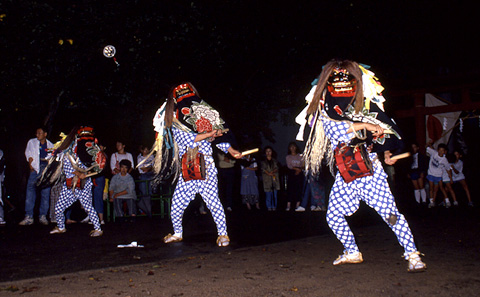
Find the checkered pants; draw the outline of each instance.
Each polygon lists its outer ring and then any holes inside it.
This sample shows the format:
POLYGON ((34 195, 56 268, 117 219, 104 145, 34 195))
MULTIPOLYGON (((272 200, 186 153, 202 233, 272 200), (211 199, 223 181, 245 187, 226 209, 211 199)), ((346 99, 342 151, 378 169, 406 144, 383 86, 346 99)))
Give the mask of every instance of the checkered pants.
POLYGON ((97 214, 93 206, 92 201, 92 182, 90 177, 82 190, 76 188, 74 192, 70 189, 64 184, 60 193, 60 196, 55 207, 55 211, 57 226, 62 229, 65 228, 65 215, 64 213, 67 208, 72 205, 75 201, 79 200, 82 206, 86 212, 94 226, 94 230, 101 230, 99 219, 97 214))
POLYGON ((172 198, 171 213, 171 218, 175 234, 176 233, 183 233, 182 220, 184 212, 190 202, 194 200, 197 193, 201 195, 203 200, 210 211, 212 215, 217 228, 218 235, 227 235, 227 230, 224 210, 218 195, 218 187, 217 170, 213 164, 207 169, 207 178, 204 180, 192 180, 185 182, 180 176, 172 198))
MULTIPOLYGON (((64 213, 67 208, 72 205, 75 201, 80 200, 80 202, 90 219, 93 224, 95 230, 101 230, 101 228, 98 216, 93 206, 92 201, 92 188, 93 184, 90 177, 88 178, 83 189, 81 190, 77 188, 74 192, 66 186, 66 182, 65 181, 61 190, 60 195, 57 202, 55 206, 55 213, 57 225, 60 229, 65 229, 65 215, 64 213)), ((73 175, 74 169, 71 164, 67 157, 65 158, 63 164, 63 170, 67 177, 68 178, 73 175)))
POLYGON ((375 168, 374 175, 357 179, 347 184, 338 172, 330 194, 330 198, 327 215, 327 220, 328 224, 334 233, 344 246, 345 250, 351 253, 359 251, 353 234, 344 216, 349 216, 356 212, 359 207, 360 200, 362 200, 371 207, 374 208, 395 234, 401 246, 405 249, 405 253, 409 253, 417 251, 412 234, 407 222, 404 217, 398 210, 396 206, 395 201, 388 184, 386 175, 378 159, 375 163, 375 168), (397 221, 395 225, 391 225, 388 221, 390 215, 396 215, 397 221))

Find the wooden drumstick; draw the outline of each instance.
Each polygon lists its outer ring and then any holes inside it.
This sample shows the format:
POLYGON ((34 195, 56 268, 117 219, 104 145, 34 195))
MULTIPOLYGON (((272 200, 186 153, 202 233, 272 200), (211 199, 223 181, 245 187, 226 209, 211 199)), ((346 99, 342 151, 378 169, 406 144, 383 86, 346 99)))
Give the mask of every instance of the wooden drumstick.
POLYGON ((249 150, 248 150, 241 153, 242 157, 243 156, 254 153, 258 152, 260 150, 257 148, 249 150))
POLYGON ((390 157, 391 160, 396 160, 406 158, 410 156, 412 154, 409 152, 405 152, 407 153, 404 153, 390 157))
POLYGON ((86 178, 99 174, 96 172, 92 172, 87 174, 86 173, 85 178, 86 178))

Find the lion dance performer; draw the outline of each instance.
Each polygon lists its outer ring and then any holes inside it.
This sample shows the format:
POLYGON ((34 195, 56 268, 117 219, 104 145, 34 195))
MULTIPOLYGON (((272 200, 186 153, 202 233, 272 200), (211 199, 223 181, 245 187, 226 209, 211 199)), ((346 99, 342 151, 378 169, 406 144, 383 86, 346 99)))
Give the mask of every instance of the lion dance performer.
POLYGON ((357 211, 361 199, 370 207, 374 208, 395 234, 404 251, 403 257, 408 261, 408 272, 414 272, 426 270, 426 264, 422 262, 414 242, 413 236, 406 220, 397 208, 387 180, 387 176, 376 153, 383 153, 386 164, 393 165, 396 160, 390 159, 391 151, 402 148, 400 132, 396 124, 385 113, 383 109, 384 98, 381 94, 383 88, 368 67, 349 60, 333 60, 325 65, 318 79, 312 83, 313 87, 306 99, 309 104, 296 119, 301 126, 298 139, 303 141, 303 131, 307 120, 311 128, 304 155, 307 172, 311 170, 316 174, 320 170, 322 159, 326 158, 332 172, 334 162, 338 169, 332 189, 326 218, 329 226, 344 247, 344 253, 334 261, 333 265, 364 262, 352 232, 345 217, 350 216, 357 211))
POLYGON ((153 121, 154 126, 157 133, 156 141, 152 152, 157 151, 154 166, 157 180, 173 175, 173 182, 178 179, 172 199, 171 210, 171 217, 174 233, 164 237, 164 243, 180 242, 183 238, 182 218, 185 210, 190 202, 194 200, 197 193, 201 195, 212 215, 216 225, 218 234, 217 246, 228 246, 230 241, 228 237, 224 210, 218 195, 218 187, 217 172, 212 155, 212 144, 224 152, 229 153, 236 158, 240 158, 241 154, 231 146, 233 139, 231 133, 224 133, 226 125, 219 113, 204 101, 200 97, 194 86, 187 82, 174 87, 170 90, 167 100, 157 112, 153 121), (178 177, 181 171, 182 177, 178 177))
POLYGON ((97 144, 92 127, 84 126, 77 126, 58 143, 54 146, 54 150, 47 166, 40 178, 38 184, 42 185, 53 184, 59 182, 63 183, 59 198, 55 206, 55 213, 57 225, 49 234, 60 234, 66 232, 64 211, 70 206, 79 199, 95 229, 90 232, 90 237, 97 237, 103 235, 98 215, 92 205, 92 181, 90 177, 100 172, 104 169, 106 161, 106 157, 97 144))

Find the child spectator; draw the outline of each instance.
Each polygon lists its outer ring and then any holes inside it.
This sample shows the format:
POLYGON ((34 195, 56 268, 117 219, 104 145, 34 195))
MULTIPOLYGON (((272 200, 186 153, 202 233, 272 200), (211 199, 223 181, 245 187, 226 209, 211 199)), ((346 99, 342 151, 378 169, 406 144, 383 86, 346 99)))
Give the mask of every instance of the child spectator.
POLYGON ((450 155, 446 155, 449 164, 443 172, 442 179, 442 184, 440 184, 440 188, 445 197, 448 197, 447 191, 451 195, 453 202, 453 206, 458 206, 458 204, 455 193, 452 186, 453 186, 453 172, 452 168, 455 160, 453 155, 448 154, 450 155), (444 183, 445 187, 442 187, 444 183))
MULTIPOLYGON (((428 206, 430 208, 435 207, 435 201, 439 186, 442 182, 443 171, 446 170, 448 173, 451 180, 451 173, 450 166, 447 159, 445 155, 447 151, 447 146, 443 143, 438 145, 438 153, 432 146, 432 142, 430 141, 427 147, 427 153, 430 157, 427 179, 429 181, 430 191, 430 202, 428 206)), ((451 205, 449 199, 445 195, 445 207, 450 207, 451 205)))
POLYGON ((260 209, 259 202, 258 180, 257 179, 256 172, 258 168, 255 158, 250 155, 246 155, 243 159, 241 163, 241 195, 243 204, 245 204, 250 211, 251 205, 255 205, 256 209, 260 209))
POLYGON ((137 216, 136 215, 136 202, 135 183, 133 177, 128 173, 132 166, 130 160, 121 160, 119 166, 120 164, 120 173, 113 176, 109 186, 110 202, 114 202, 114 208, 115 216, 120 217, 124 217, 123 206, 123 202, 126 202, 128 209, 128 214, 133 217, 137 216))
MULTIPOLYGON (((465 179, 465 175, 463 173, 463 167, 462 154, 458 151, 454 151, 455 160, 453 164, 451 164, 452 174, 453 183, 454 183, 458 182, 463 188, 466 194, 468 201, 468 206, 473 206, 473 204, 468 186, 465 179)), ((454 204, 454 205, 458 205, 458 203, 455 199, 454 204)))
POLYGON ((426 158, 423 154, 419 152, 419 146, 415 143, 411 144, 412 154, 412 161, 409 172, 408 176, 411 180, 414 188, 415 199, 418 204, 422 203, 426 203, 426 194, 424 182, 425 175, 426 169, 426 158))

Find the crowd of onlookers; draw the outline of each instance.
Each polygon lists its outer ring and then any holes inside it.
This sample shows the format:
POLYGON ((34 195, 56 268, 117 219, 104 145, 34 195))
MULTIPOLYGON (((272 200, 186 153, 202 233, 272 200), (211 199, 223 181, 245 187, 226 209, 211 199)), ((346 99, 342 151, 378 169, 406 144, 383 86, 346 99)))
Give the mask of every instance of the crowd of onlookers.
POLYGON ((409 177, 413 183, 415 199, 418 204, 423 204, 428 206, 428 208, 434 208, 437 204, 437 196, 439 189, 443 196, 442 200, 438 205, 448 208, 452 206, 458 206, 459 204, 453 185, 457 183, 462 186, 468 201, 468 206, 472 207, 473 203, 463 170, 462 154, 459 150, 455 150, 453 154, 449 154, 447 145, 440 143, 435 150, 431 141, 426 146, 426 152, 429 157, 429 159, 420 152, 420 147, 416 144, 412 144, 412 162, 410 168, 409 177), (426 188, 427 184, 429 189, 427 194, 426 188), (428 182, 426 185, 425 180, 428 182))
MULTIPOLYGON (((276 158, 276 154, 272 147, 268 146, 263 149, 261 161, 253 155, 247 155, 237 160, 221 152, 216 152, 215 165, 218 169, 219 195, 226 211, 232 211, 234 207, 234 200, 240 193, 241 201, 247 210, 264 208, 268 211, 275 211, 279 209, 279 194, 281 190, 285 199, 281 210, 302 212, 308 209, 312 211, 326 211, 325 176, 315 176, 305 171, 301 153, 295 142, 288 144, 288 153, 285 160, 286 166, 282 166, 276 158)), ((125 150, 125 143, 117 140, 114 153, 108 156, 108 164, 103 172, 93 177, 93 203, 102 225, 105 221, 104 208, 105 201, 112 203, 114 217, 119 218, 127 216, 133 218, 139 214, 149 217, 153 216, 150 182, 154 176, 153 169, 154 157, 147 146, 140 146, 135 161, 132 154, 125 150)), ((412 143, 412 160, 408 176, 412 182, 416 202, 431 208, 437 206, 437 198, 439 190, 444 197, 438 205, 449 207, 458 205, 457 196, 452 186, 456 182, 464 189, 470 207, 474 205, 463 172, 462 154, 458 150, 449 155, 445 144, 439 144, 436 151, 430 142, 426 149, 429 158, 421 153, 418 145, 412 143)), ((47 138, 47 132, 43 127, 36 130, 36 137, 29 140, 25 153, 30 169, 25 198, 25 218, 18 224, 29 225, 34 223, 33 216, 37 195, 40 194, 39 212, 38 222, 45 225, 55 222, 54 208, 61 189, 61 183, 48 188, 38 189, 35 182, 46 165, 47 152, 54 146, 47 138)), ((4 177, 5 159, 0 149, 0 182, 4 177)), ((2 198, 0 205, 0 225, 5 224, 3 205, 9 202, 2 198)), ((71 216, 72 210, 68 208, 65 214, 67 224, 76 222, 71 216)), ((202 215, 206 213, 205 204, 201 202, 199 210, 202 215)), ((88 215, 82 222, 89 222, 88 215)), ((100 149, 105 150, 104 146, 100 144, 100 149)), ((174 185, 170 185, 172 193, 174 185)), ((71 207, 79 207, 78 203, 71 207)))
MULTIPOLYGON (((288 154, 285 161, 287 166, 281 166, 272 147, 266 147, 263 151, 263 158, 259 161, 252 155, 248 155, 239 160, 233 158, 220 151, 216 152, 215 165, 218 169, 219 195, 226 211, 232 211, 234 206, 234 199, 240 196, 243 205, 248 209, 261 209, 265 206, 268 211, 276 211, 278 207, 278 201, 279 191, 283 190, 287 201, 285 210, 305 211, 308 206, 313 211, 326 211, 324 181, 320 178, 309 175, 305 177, 301 155, 298 147, 293 141, 288 148, 288 154)), ((106 200, 112 204, 113 214, 116 218, 128 217, 133 218, 140 214, 152 217, 152 206, 150 182, 154 176, 153 170, 154 156, 150 154, 149 148, 143 145, 139 147, 136 160, 131 153, 126 151, 123 141, 116 141, 115 152, 109 155, 106 168, 99 174, 92 177, 93 184, 92 191, 92 202, 102 225, 107 219, 104 208, 106 200)), ((45 128, 37 128, 35 137, 28 141, 25 154, 30 170, 26 188, 25 201, 25 217, 18 225, 30 225, 34 223, 34 213, 35 205, 39 203, 38 215, 38 222, 45 225, 56 222, 55 213, 55 206, 61 191, 62 183, 55 184, 50 187, 40 188, 35 183, 47 165, 48 153, 54 146, 47 138, 47 132, 45 128), (37 194, 41 201, 37 202, 37 194)), ((75 203, 65 211, 66 224, 76 223, 78 219, 72 217, 72 209, 77 208, 76 213, 80 207, 80 203, 75 203)), ((5 224, 2 206, 0 212, 0 224, 5 224)), ((200 213, 206 213, 206 206, 201 202, 200 213)), ((90 221, 86 215, 81 222, 86 223, 90 221)), ((99 147, 105 152, 105 146, 99 143, 99 147)), ((3 164, 0 176, 3 179, 3 164)), ((175 185, 170 185, 171 193, 175 185)), ((4 162, 2 151, 2 162, 4 162)))
MULTIPOLYGON (((100 220, 101 224, 105 224, 104 211, 104 200, 112 202, 115 217, 122 217, 126 215, 133 217, 139 212, 151 217, 152 213, 147 181, 153 177, 152 167, 153 161, 153 156, 148 156, 149 149, 143 146, 139 148, 136 165, 144 161, 142 165, 135 169, 132 154, 125 151, 125 145, 120 141, 116 141, 116 152, 109 156, 110 161, 102 172, 92 177, 93 184, 92 191, 93 204, 100 220), (134 177, 139 180, 134 181, 134 177)), ((58 183, 45 187, 37 187, 37 181, 48 163, 48 155, 54 146, 47 138, 47 130, 42 127, 36 130, 35 138, 29 139, 25 152, 25 156, 30 170, 26 188, 25 201, 25 217, 18 225, 32 225, 34 221, 34 211, 36 203, 40 205, 38 211, 38 223, 45 225, 56 222, 55 211, 55 205, 58 200, 62 187, 62 183, 58 183), (37 203, 37 196, 41 199, 37 203)), ((0 224, 4 226, 4 203, 9 203, 4 194, 3 184, 5 159, 0 149, 1 162, 0 167, 1 195, 0 206, 0 224)), ((78 202, 65 211, 66 223, 69 224, 77 222, 71 218, 73 208, 80 207, 78 202)), ((99 143, 100 150, 104 151, 106 147, 99 143)), ((89 222, 88 215, 82 222, 89 222)))

